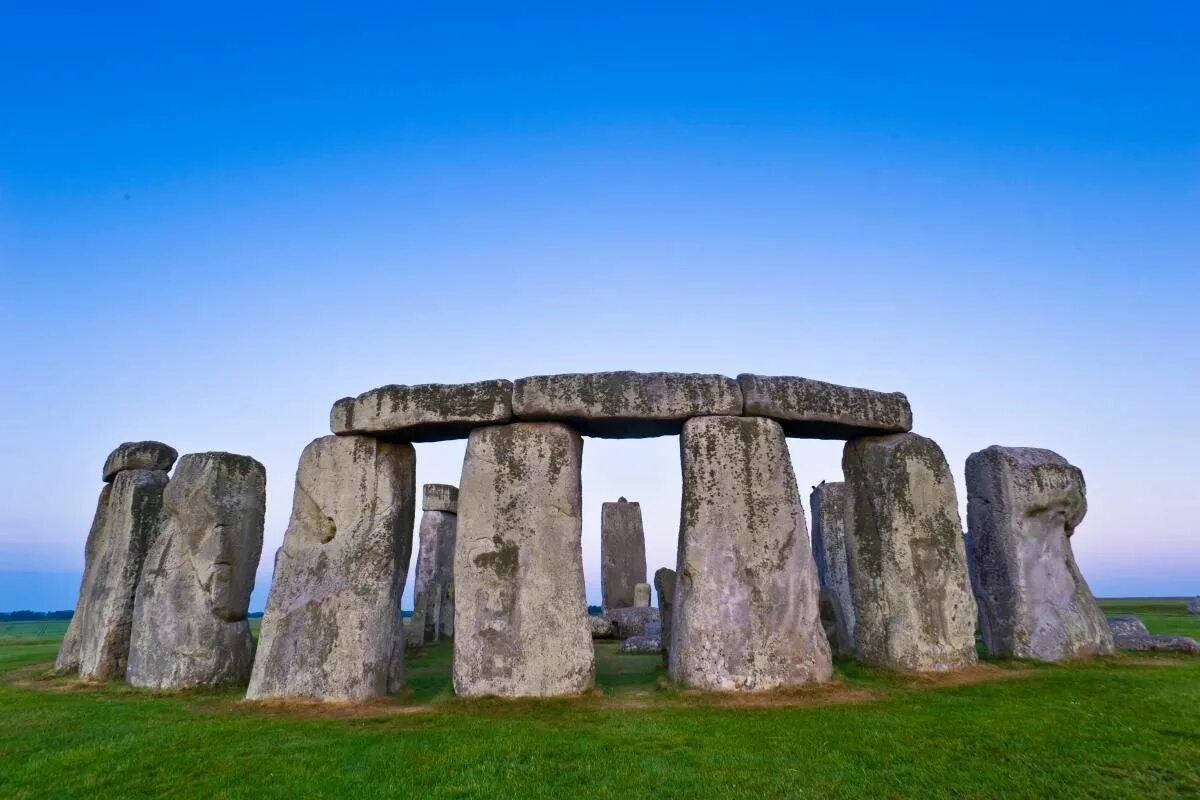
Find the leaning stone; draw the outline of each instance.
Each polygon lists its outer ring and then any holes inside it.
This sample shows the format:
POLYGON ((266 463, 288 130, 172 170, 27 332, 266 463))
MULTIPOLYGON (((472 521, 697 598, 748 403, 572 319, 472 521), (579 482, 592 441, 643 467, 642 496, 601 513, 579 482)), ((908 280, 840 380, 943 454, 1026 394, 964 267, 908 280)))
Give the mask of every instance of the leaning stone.
POLYGON ((1197 596, 1188 601, 1187 608, 1189 614, 1200 614, 1200 596, 1197 596))
POLYGON ((801 377, 740 374, 738 380, 744 400, 744 415, 768 417, 780 422, 787 436, 824 439, 848 439, 860 436, 909 431, 912 427, 912 413, 907 396, 898 392, 888 393, 827 383, 801 377))
POLYGON ((595 616, 589 615, 588 620, 592 639, 609 639, 616 638, 616 625, 610 620, 601 616, 595 616))
POLYGON ((833 654, 836 658, 851 658, 854 653, 854 648, 843 613, 843 609, 840 599, 830 587, 822 586, 820 592, 820 611, 823 628, 833 654))
POLYGON ((712 690, 765 690, 830 680, 832 676, 831 655, 819 619, 818 582, 802 506, 782 428, 772 420, 750 417, 703 417, 690 420, 683 427, 681 449, 683 480, 677 580, 670 653, 670 673, 682 686, 712 690))
POLYGON ((460 486, 458 530, 455 557, 455 634, 453 682, 457 695, 525 697, 578 694, 593 686, 594 660, 585 594, 581 546, 582 524, 581 462, 582 438, 567 426, 553 423, 519 423, 479 428, 470 433, 460 486))
POLYGON ((1078 568, 1070 543, 1073 533, 1086 514, 1086 490, 1082 472, 1052 450, 991 446, 968 457, 966 469, 968 496, 968 547, 973 585, 980 607, 981 627, 986 648, 994 656, 1057 662, 1113 652, 1112 636, 1105 617, 1078 568))
POLYGON ((92 524, 85 544, 84 569, 77 604, 66 631, 57 656, 54 670, 56 674, 78 674, 80 667, 80 646, 82 639, 82 628, 87 606, 87 600, 93 592, 97 580, 98 554, 103 539, 108 506, 112 488, 111 484, 105 484, 100 493, 92 524))
POLYGON ((1130 615, 1124 615, 1122 616, 1109 616, 1106 618, 1110 629, 1114 637, 1125 636, 1147 636, 1151 634, 1145 625, 1138 617, 1130 615))
POLYGON ((628 607, 605 610, 604 616, 612 622, 615 628, 617 638, 623 639, 632 636, 645 635, 647 626, 660 621, 660 610, 652 607, 628 607))
POLYGON ((976 663, 975 638, 976 606, 970 590, 962 532, 953 478, 941 449, 932 440, 910 433, 850 440, 843 452, 848 522, 847 555, 855 616, 855 649, 858 660, 870 665, 915 672, 956 670, 976 663))
POLYGON ((1116 647, 1122 650, 1149 652, 1170 652, 1191 655, 1200 655, 1200 642, 1188 637, 1173 635, 1118 635, 1114 637, 1116 647))
POLYGON ((602 502, 601 513, 601 587, 603 608, 621 608, 635 605, 635 587, 646 579, 645 539, 640 504, 621 497, 617 502, 602 502))
POLYGON ((651 588, 649 584, 644 582, 635 584, 634 589, 634 601, 633 605, 637 607, 648 607, 651 603, 651 588))
POLYGON ((624 654, 658 654, 661 650, 662 644, 659 636, 653 635, 641 635, 627 638, 622 642, 620 652, 624 654))
POLYGON ((637 438, 678 434, 684 421, 691 417, 713 415, 739 415, 743 412, 741 392, 736 381, 722 375, 681 373, 645 373, 619 371, 613 372, 535 376, 515 380, 513 390, 513 413, 518 419, 567 421, 585 435, 608 438, 637 438))
POLYGON ((94 577, 84 607, 80 647, 80 677, 85 680, 108 681, 125 675, 129 652, 135 595, 146 556, 158 535, 161 524, 164 488, 168 483, 168 474, 160 470, 124 470, 115 477, 105 516, 105 522, 96 547, 94 577))
POLYGON ((225 453, 201 453, 182 456, 164 493, 164 524, 146 559, 136 597, 127 679, 131 685, 159 689, 175 689, 231 683, 245 683, 250 676, 252 645, 246 614, 262 547, 266 479, 264 466, 250 457, 225 453))
POLYGON ((846 519, 845 484, 841 482, 828 483, 824 482, 814 488, 809 498, 813 517, 813 550, 821 585, 830 589, 832 593, 831 601, 837 603, 842 639, 839 644, 842 649, 853 649, 854 612, 846 552, 846 519))
POLYGON ((119 472, 129 470, 169 471, 178 457, 177 451, 168 445, 155 441, 143 441, 141 442, 127 442, 120 445, 108 455, 103 468, 102 475, 104 482, 111 482, 119 472))
POLYGON ((246 699, 299 698, 327 701, 360 701, 394 692, 403 684, 403 628, 399 609, 411 553, 415 492, 415 455, 412 445, 358 436, 325 436, 310 443, 302 453, 297 472, 291 518, 278 554, 246 699))
POLYGON ((676 582, 676 574, 674 570, 665 567, 657 570, 654 576, 654 583, 658 598, 661 624, 661 639, 664 665, 669 664, 669 654, 672 629, 672 619, 674 598, 676 582))
POLYGON ((457 514, 458 490, 456 486, 441 484, 424 484, 422 494, 422 510, 444 512, 457 514))
POLYGON ((508 422, 512 419, 512 382, 505 380, 491 380, 465 384, 390 385, 371 390, 353 398, 348 397, 337 401, 331 411, 331 430, 335 435, 366 434, 415 442, 429 442, 464 438, 476 427, 508 422))

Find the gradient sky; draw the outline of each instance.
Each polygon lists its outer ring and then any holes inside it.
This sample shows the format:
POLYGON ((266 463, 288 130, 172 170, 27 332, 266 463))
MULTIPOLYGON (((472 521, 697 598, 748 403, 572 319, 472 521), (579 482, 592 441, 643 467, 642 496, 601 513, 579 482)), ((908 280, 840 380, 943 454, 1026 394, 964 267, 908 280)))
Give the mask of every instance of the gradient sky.
MULTIPOLYGON (((918 431, 940 442, 961 484, 966 455, 991 443, 1051 447, 1085 470, 1091 510, 1074 538, 1077 556, 1097 595, 1200 594, 1200 46, 1200 14, 1192 4, 1001 5, 992 10, 874 6, 803 12, 786 5, 626 4, 315 9, 299 4, 209 4, 189 10, 37 3, 0 9, 0 440, 0 607, 71 608, 104 457, 118 442, 154 437, 185 451, 224 450, 253 455, 268 467, 268 519, 254 606, 260 608, 289 513, 296 460, 307 441, 326 433, 331 402, 385 383, 453 382, 551 372, 617 369, 793 374, 909 394, 918 431)), ((673 564, 680 492, 677 439, 585 442, 584 557, 589 600, 599 602, 599 503, 624 495, 643 503, 650 569, 673 564)), ((801 488, 841 477, 839 442, 791 442, 801 488)), ((458 482, 464 443, 418 445, 418 482, 458 482)))

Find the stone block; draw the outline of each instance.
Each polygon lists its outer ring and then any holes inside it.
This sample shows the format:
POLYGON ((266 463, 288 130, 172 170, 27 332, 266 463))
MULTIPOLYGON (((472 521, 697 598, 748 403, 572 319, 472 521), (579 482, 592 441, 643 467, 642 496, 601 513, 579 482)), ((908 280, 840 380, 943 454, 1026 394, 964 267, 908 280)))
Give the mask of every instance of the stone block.
POLYGON ((465 438, 476 427, 509 422, 512 418, 512 382, 505 380, 489 380, 474 383, 460 384, 390 385, 368 391, 353 398, 348 397, 337 401, 331 411, 331 430, 335 435, 362 434, 413 442, 430 442, 465 438))
POLYGON ((779 421, 788 437, 831 439, 850 439, 858 436, 910 431, 912 426, 912 412, 906 396, 899 392, 889 393, 838 385, 800 377, 741 374, 738 379, 744 401, 744 415, 770 418, 779 421))

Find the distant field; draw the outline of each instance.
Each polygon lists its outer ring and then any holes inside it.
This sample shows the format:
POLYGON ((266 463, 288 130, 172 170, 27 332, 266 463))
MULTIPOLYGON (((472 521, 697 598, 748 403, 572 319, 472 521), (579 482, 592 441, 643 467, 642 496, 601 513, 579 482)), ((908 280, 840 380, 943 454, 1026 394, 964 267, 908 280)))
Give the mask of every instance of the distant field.
MULTIPOLYGON (((449 691, 450 646, 433 647, 409 660, 408 689, 399 697, 360 709, 245 704, 236 689, 168 694, 135 691, 121 684, 97 687, 47 675, 66 623, 0 623, 0 798, 189 797, 324 797, 701 798, 706 797, 1127 798, 1200 796, 1200 660, 1131 654, 1067 667, 997 662, 948 678, 906 678, 840 663, 836 685, 801 692, 731 697, 677 691, 666 680, 657 656, 621 656, 612 642, 597 646, 598 690, 585 698, 547 701, 462 701, 449 691)), ((1186 615, 1183 600, 1114 599, 1101 601, 1108 613, 1139 613, 1153 631, 1200 636, 1200 617, 1186 615)))

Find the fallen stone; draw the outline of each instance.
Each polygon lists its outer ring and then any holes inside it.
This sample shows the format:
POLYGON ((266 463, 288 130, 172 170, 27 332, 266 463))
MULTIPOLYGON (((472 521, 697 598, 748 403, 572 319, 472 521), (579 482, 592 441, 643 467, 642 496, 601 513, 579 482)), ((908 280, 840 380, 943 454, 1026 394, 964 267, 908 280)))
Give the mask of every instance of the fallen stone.
POLYGON ((602 502, 601 515, 601 584, 603 608, 621 608, 635 605, 635 587, 646 580, 645 540, 640 505, 622 497, 616 502, 602 502))
POLYGON ((681 524, 670 653, 670 673, 682 686, 710 690, 766 690, 828 680, 833 676, 830 650, 819 621, 819 587, 801 502, 782 428, 772 420, 753 417, 700 417, 684 424, 680 446, 683 472, 681 524))
POLYGON ((634 589, 634 601, 633 605, 639 607, 649 607, 651 603, 651 588, 649 584, 643 582, 635 584, 634 589))
POLYGON ((1114 638, 1116 647, 1122 650, 1149 652, 1170 652, 1191 655, 1200 655, 1200 642, 1188 637, 1172 635, 1116 635, 1114 638))
POLYGON ((888 393, 827 383, 801 377, 742 374, 737 377, 744 401, 744 415, 770 418, 780 422, 787 436, 823 439, 851 439, 859 436, 908 431, 912 429, 912 412, 906 395, 898 392, 888 393))
POLYGON ((594 659, 584 586, 581 543, 582 525, 581 461, 583 439, 568 426, 552 423, 518 423, 474 429, 469 437, 460 486, 457 542, 455 554, 455 633, 453 684, 458 696, 534 697, 577 694, 593 686, 594 659))
POLYGON ((840 631, 843 639, 838 643, 842 650, 853 650, 854 612, 846 552, 846 521, 845 484, 841 482, 823 483, 814 487, 810 497, 813 520, 813 551, 821 586, 829 588, 832 594, 830 601, 838 604, 837 615, 840 620, 840 631))
POLYGON ((415 492, 415 454, 411 444, 357 436, 325 436, 310 443, 302 453, 297 472, 291 517, 278 554, 246 699, 299 698, 326 701, 361 701, 391 693, 403 685, 403 629, 399 609, 411 553, 415 492))
POLYGON ((592 639, 609 639, 616 638, 616 626, 612 621, 604 617, 589 615, 588 620, 592 639))
POLYGON ((854 650, 853 642, 849 634, 844 616, 840 599, 830 587, 822 586, 820 592, 820 611, 823 629, 830 646, 833 655, 838 658, 849 658, 853 656, 854 650))
POLYGON ((57 675, 78 674, 80 667, 80 649, 83 621, 86 614, 87 601, 93 591, 93 587, 97 579, 97 568, 99 563, 98 552, 101 546, 111 491, 111 484, 105 484, 100 493, 92 524, 85 545, 84 570, 76 606, 58 651, 54 670, 57 675))
POLYGON ((165 470, 123 470, 113 479, 103 527, 96 544, 93 577, 84 606, 79 655, 81 679, 107 682, 125 675, 129 652, 135 597, 145 558, 158 535, 162 519, 164 487, 169 483, 165 470))
POLYGON ((155 441, 143 441, 141 442, 127 442, 120 445, 108 456, 103 467, 102 475, 104 482, 111 482, 119 472, 129 470, 169 471, 178 457, 177 451, 168 445, 155 441))
POLYGON ((430 442, 465 438, 476 427, 508 422, 512 419, 512 382, 505 380, 491 380, 465 384, 390 385, 371 390, 353 398, 348 397, 337 401, 331 411, 331 430, 335 435, 367 434, 413 442, 430 442))
POLYGON ((458 488, 452 485, 438 484, 425 484, 422 493, 422 510, 444 512, 456 514, 458 501, 458 488))
POLYGON ((130 685, 159 689, 175 689, 231 683, 244 683, 250 678, 252 647, 246 613, 261 551, 265 505, 265 468, 251 457, 224 453, 200 453, 181 456, 163 496, 164 525, 146 558, 136 596, 127 677, 130 685))
POLYGON ((657 570, 654 576, 654 583, 659 603, 661 627, 661 638, 664 665, 669 664, 669 655, 672 627, 672 619, 676 580, 676 574, 674 570, 665 567, 657 570))
POLYGON ((611 372, 534 376, 515 380, 513 388, 513 413, 520 420, 565 420, 584 435, 608 438, 638 438, 678 434, 685 420, 691 417, 711 415, 741 415, 742 397, 737 382, 722 375, 681 373, 645 373, 619 371, 611 372))
POLYGON ((848 523, 847 556, 855 617, 854 643, 857 658, 865 664, 914 672, 957 670, 977 662, 974 637, 977 609, 969 586, 963 537, 953 478, 942 451, 932 440, 910 433, 850 440, 843 453, 848 523))
POLYGON ((1070 538, 1086 513, 1086 490, 1082 472, 1052 450, 991 446, 967 458, 968 522, 967 542, 973 586, 980 608, 981 629, 987 652, 993 656, 1032 659, 1051 662, 1084 658, 1113 652, 1113 639, 1105 617, 1087 585, 1073 555, 1070 538))
POLYGON ((626 638, 622 643, 620 652, 626 654, 658 654, 661 650, 662 644, 659 636, 651 635, 642 635, 626 638))
POLYGON ((652 607, 628 607, 605 610, 604 616, 611 621, 615 628, 617 637, 622 639, 634 636, 645 635, 647 626, 660 621, 660 610, 652 607))
POLYGON ((1121 616, 1109 616, 1106 618, 1110 629, 1114 637, 1125 636, 1149 636, 1150 632, 1144 624, 1138 617, 1130 615, 1123 615, 1121 616))

